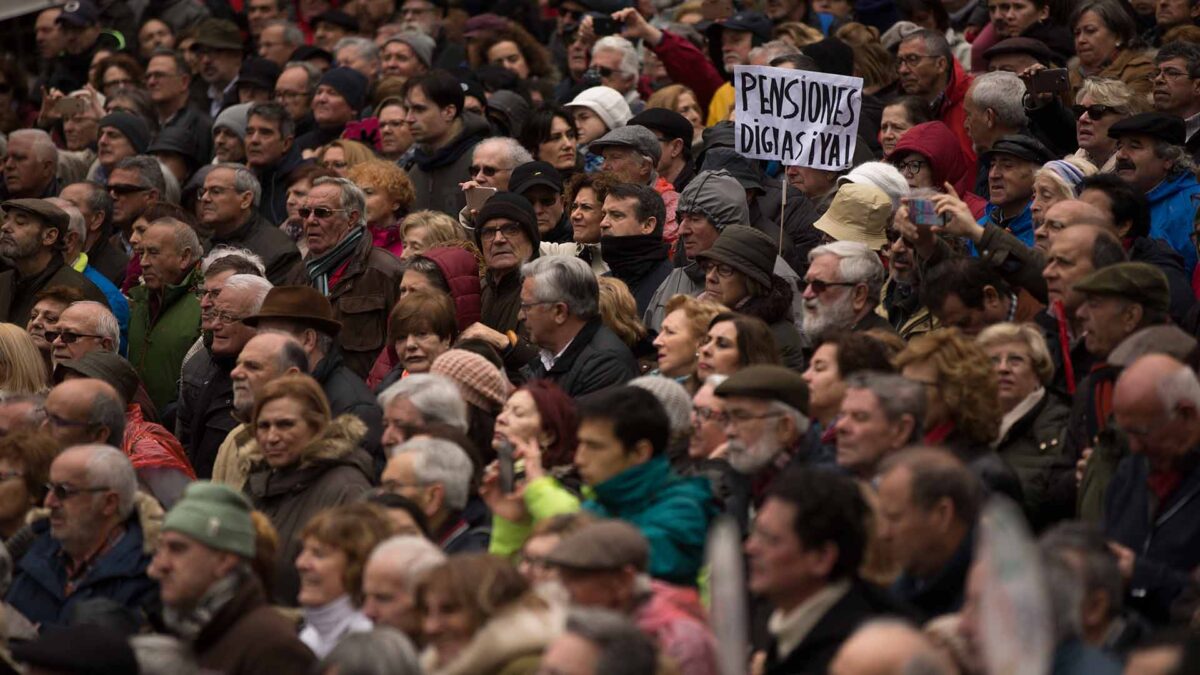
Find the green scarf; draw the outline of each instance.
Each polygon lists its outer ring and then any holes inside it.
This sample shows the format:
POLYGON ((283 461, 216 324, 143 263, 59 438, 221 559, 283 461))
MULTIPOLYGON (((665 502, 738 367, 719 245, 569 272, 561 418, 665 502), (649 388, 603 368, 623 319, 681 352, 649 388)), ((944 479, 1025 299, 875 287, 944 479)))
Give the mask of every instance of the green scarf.
POLYGON ((305 262, 306 271, 315 288, 327 297, 330 293, 329 280, 333 272, 351 257, 360 240, 364 237, 365 227, 358 226, 351 229, 344 238, 323 255, 311 258, 305 262))

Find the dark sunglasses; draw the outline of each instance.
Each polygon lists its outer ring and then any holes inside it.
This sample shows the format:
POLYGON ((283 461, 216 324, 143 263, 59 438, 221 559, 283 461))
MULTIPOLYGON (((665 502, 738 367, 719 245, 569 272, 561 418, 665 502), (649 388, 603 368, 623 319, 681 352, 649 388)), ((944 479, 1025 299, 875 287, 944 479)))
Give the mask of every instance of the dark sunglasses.
POLYGON ((1086 112, 1089 118, 1094 121, 1098 121, 1108 114, 1118 114, 1121 112, 1116 108, 1098 104, 1089 106, 1085 106, 1077 104, 1072 106, 1072 111, 1076 119, 1080 117, 1086 112))
POLYGON ((607 67, 599 66, 594 67, 601 78, 608 78, 612 76, 618 72, 613 69, 607 67))
POLYGON ((127 195, 139 192, 147 191, 149 188, 137 185, 121 184, 111 184, 108 186, 108 190, 111 194, 120 195, 127 195))
POLYGON ((88 334, 84 334, 67 331, 46 331, 45 334, 46 341, 52 343, 61 337, 63 344, 72 344, 81 338, 102 338, 103 336, 88 334))
POLYGON ((303 219, 307 220, 311 216, 315 215, 319 219, 326 219, 332 216, 333 213, 346 211, 343 209, 331 209, 327 207, 320 207, 312 208, 302 207, 297 210, 298 215, 303 219))
POLYGON ((543 197, 535 199, 526 195, 526 198, 535 206, 540 206, 544 208, 551 208, 555 206, 558 201, 559 197, 556 195, 543 197))
POLYGON ((807 282, 807 287, 812 290, 815 295, 823 295, 829 288, 836 287, 852 287, 857 285, 857 283, 849 282, 828 282, 820 280, 812 280, 807 282))
POLYGON ((81 494, 106 492, 111 489, 107 487, 99 487, 77 488, 61 483, 47 482, 44 486, 48 493, 53 494, 56 499, 61 502, 69 499, 74 496, 81 494))
POLYGON ((506 170, 497 167, 477 165, 471 165, 469 168, 469 175, 474 176, 481 173, 487 177, 494 177, 498 172, 506 170))

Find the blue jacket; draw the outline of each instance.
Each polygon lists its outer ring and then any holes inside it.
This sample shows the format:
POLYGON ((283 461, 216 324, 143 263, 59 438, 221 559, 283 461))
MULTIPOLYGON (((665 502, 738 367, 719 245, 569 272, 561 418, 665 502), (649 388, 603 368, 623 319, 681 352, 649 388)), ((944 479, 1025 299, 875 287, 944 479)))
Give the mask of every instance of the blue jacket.
POLYGON ((583 503, 583 508, 604 518, 617 518, 635 525, 648 540, 650 547, 650 576, 679 585, 695 586, 704 555, 708 527, 717 510, 708 481, 705 477, 681 477, 672 470, 665 455, 660 455, 643 464, 626 470, 593 488, 594 498, 583 503))
POLYGON ((130 316, 130 308, 128 300, 114 284, 98 270, 89 264, 82 272, 84 276, 95 284, 105 296, 109 307, 117 320, 120 330, 120 339, 119 352, 121 356, 127 356, 128 331, 130 316))
POLYGON ((32 622, 47 625, 66 625, 76 604, 92 599, 106 598, 141 615, 144 609, 156 607, 158 600, 158 585, 145 574, 153 555, 145 552, 143 532, 136 512, 125 524, 126 531, 113 548, 100 557, 79 581, 70 597, 64 594, 67 576, 61 545, 51 535, 48 519, 33 524, 36 536, 29 550, 18 563, 5 600, 32 622))
POLYGON ((1151 211, 1151 225, 1149 235, 1153 238, 1162 240, 1168 244, 1184 258, 1186 273, 1190 279, 1197 262, 1197 253, 1190 239, 1193 228, 1195 206, 1192 201, 1193 195, 1200 194, 1200 185, 1192 173, 1186 171, 1173 178, 1167 178, 1147 193, 1151 211))
MULTIPOLYGON (((1031 210, 1032 198, 1023 210, 1017 217, 1004 221, 999 206, 989 203, 986 208, 985 215, 976 222, 981 225, 993 224, 1008 231, 1022 241, 1026 246, 1034 247, 1034 230, 1031 210)), ((977 255, 973 242, 970 248, 973 255, 977 255)))

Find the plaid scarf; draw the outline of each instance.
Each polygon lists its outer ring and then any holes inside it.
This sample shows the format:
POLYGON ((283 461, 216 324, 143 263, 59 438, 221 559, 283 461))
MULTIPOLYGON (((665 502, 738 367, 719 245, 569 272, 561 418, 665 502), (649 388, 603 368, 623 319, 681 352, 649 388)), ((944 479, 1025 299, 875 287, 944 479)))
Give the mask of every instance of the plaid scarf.
POLYGON ((330 293, 329 280, 334 271, 350 258, 359 242, 365 235, 365 227, 357 226, 350 230, 344 238, 323 255, 310 258, 305 264, 306 271, 315 288, 327 297, 330 293))
POLYGON ((189 643, 194 642, 205 627, 210 623, 217 612, 235 597, 247 573, 244 569, 239 568, 229 575, 213 583, 193 608, 186 610, 180 610, 169 607, 163 607, 163 622, 175 635, 189 643))

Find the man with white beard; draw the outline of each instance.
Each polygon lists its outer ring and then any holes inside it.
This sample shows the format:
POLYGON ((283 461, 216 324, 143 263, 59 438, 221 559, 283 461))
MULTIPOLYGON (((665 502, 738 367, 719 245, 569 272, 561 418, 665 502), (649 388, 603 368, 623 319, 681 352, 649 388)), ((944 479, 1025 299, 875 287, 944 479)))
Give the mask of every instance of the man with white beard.
POLYGON ((818 344, 823 337, 837 331, 864 331, 878 328, 889 331, 894 331, 886 319, 875 312, 886 273, 878 256, 865 244, 849 241, 838 241, 812 249, 809 255, 810 266, 805 276, 803 331, 812 344, 818 344))
POLYGON ((809 427, 808 408, 809 395, 807 385, 800 374, 788 368, 772 365, 756 365, 742 368, 716 387, 714 394, 722 400, 724 407, 726 441, 726 459, 734 470, 746 477, 750 487, 749 504, 727 504, 728 511, 742 522, 750 506, 760 507, 772 479, 791 464, 815 464, 818 458, 805 456, 805 437, 809 427))

